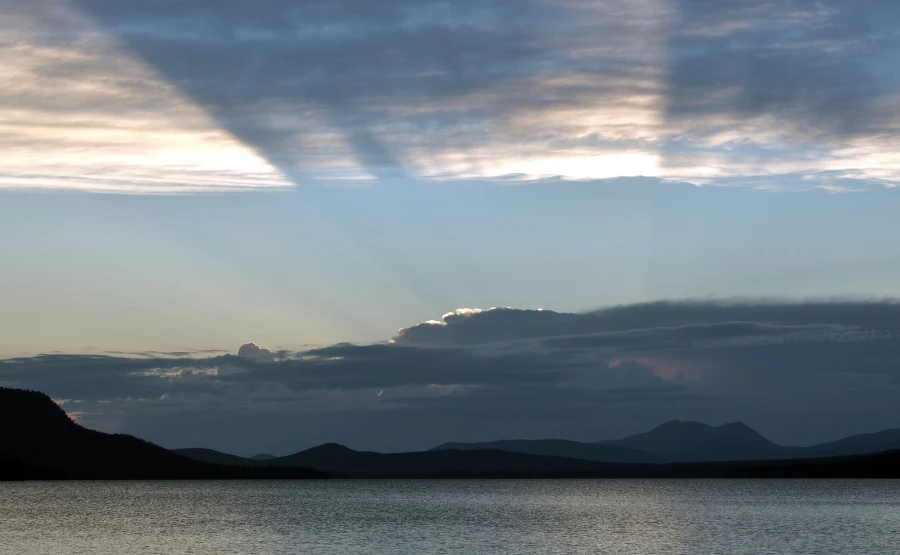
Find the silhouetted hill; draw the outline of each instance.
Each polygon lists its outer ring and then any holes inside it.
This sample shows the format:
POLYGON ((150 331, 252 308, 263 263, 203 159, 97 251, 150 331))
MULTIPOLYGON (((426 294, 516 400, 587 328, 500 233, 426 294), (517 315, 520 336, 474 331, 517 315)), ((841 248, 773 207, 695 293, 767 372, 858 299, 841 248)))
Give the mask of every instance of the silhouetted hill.
POLYGON ((419 452, 385 454, 355 451, 339 444, 331 443, 270 461, 281 466, 302 466, 320 469, 336 476, 355 477, 386 477, 409 478, 444 477, 625 478, 674 478, 761 477, 804 477, 804 470, 812 477, 826 476, 839 478, 900 477, 900 466, 890 467, 891 461, 900 462, 898 453, 889 453, 863 457, 850 457, 790 460, 651 464, 643 463, 609 463, 570 458, 518 453, 499 450, 452 450, 448 449, 419 452))
POLYGON ((47 480, 58 479, 65 476, 61 473, 50 470, 43 467, 27 464, 15 459, 9 458, 4 456, 0 456, 0 481, 47 480))
POLYGON ((266 461, 259 461, 225 453, 210 449, 200 448, 188 448, 186 449, 175 449, 173 452, 184 457, 194 460, 213 464, 230 466, 251 467, 263 467, 272 466, 266 461))
POLYGON ((890 429, 879 432, 855 435, 835 441, 809 447, 793 448, 794 456, 814 456, 818 457, 829 456, 854 455, 879 452, 891 450, 900 450, 900 429, 890 429))
POLYGON ((327 444, 288 456, 275 459, 271 462, 286 466, 305 466, 318 469, 326 469, 333 474, 376 476, 418 476, 489 475, 499 473, 533 473, 571 471, 588 471, 597 466, 595 462, 577 459, 526 454, 497 450, 449 450, 385 454, 355 451, 337 444, 327 444))
POLYGON ((654 463, 663 462, 662 458, 647 452, 622 446, 561 440, 501 440, 501 441, 470 443, 445 443, 432 449, 432 451, 445 450, 500 450, 519 453, 572 458, 601 462, 640 463, 654 463))
MULTIPOLYGON (((344 476, 397 477, 455 476, 592 477, 709 477, 724 476, 737 469, 766 468, 769 474, 801 459, 817 459, 815 468, 818 473, 829 460, 821 458, 852 454, 854 449, 869 449, 879 452, 878 445, 890 444, 897 434, 893 431, 857 436, 811 448, 782 447, 766 439, 742 423, 728 424, 716 427, 694 422, 674 422, 663 425, 649 432, 621 440, 660 451, 656 455, 625 446, 605 443, 588 444, 561 440, 519 440, 478 443, 447 443, 425 452, 385 454, 356 451, 337 444, 327 444, 288 456, 259 461, 204 449, 183 449, 177 453, 205 462, 253 468, 275 465, 283 467, 309 467, 344 476)), ((853 472, 863 475, 867 473, 854 466, 853 472)))
MULTIPOLYGON (((281 466, 301 465, 323 470, 334 476, 350 478, 641 478, 780 478, 900 478, 900 451, 859 457, 846 457, 792 460, 699 462, 687 463, 647 464, 610 463, 491 450, 460 450, 444 449, 421 452, 386 454, 356 451, 337 444, 327 444, 274 460, 281 466)), ((203 450, 191 450, 196 454, 203 450)))
POLYGON ((703 461, 754 460, 780 458, 791 455, 787 448, 775 444, 744 424, 739 422, 726 424, 715 427, 697 422, 670 421, 650 431, 621 439, 604 441, 599 444, 620 446, 645 451, 671 461, 703 461))
POLYGON ((328 474, 360 477, 422 477, 515 475, 536 476, 563 476, 575 473, 592 473, 598 464, 588 460, 527 454, 498 450, 444 450, 387 454, 357 451, 335 443, 329 443, 287 456, 264 461, 255 461, 202 449, 179 450, 180 453, 206 461, 213 460, 222 461, 229 460, 233 464, 243 466, 270 464, 286 467, 306 467, 318 469, 327 469, 328 474))
POLYGON ((323 477, 322 473, 306 469, 292 468, 246 469, 208 464, 192 460, 135 437, 119 434, 108 434, 86 429, 73 422, 60 407, 47 396, 38 392, 0 388, 0 456, 16 460, 27 465, 40 466, 55 472, 61 477, 77 479, 135 479, 280 478, 323 477))
POLYGON ((274 466, 273 462, 277 457, 267 454, 261 454, 248 458, 238 456, 210 449, 200 448, 187 448, 185 449, 175 449, 173 452, 194 460, 223 465, 261 468, 274 466))
POLYGON ((598 442, 602 445, 616 445, 645 451, 673 462, 737 461, 820 458, 847 455, 862 455, 900 449, 900 430, 887 430, 877 433, 856 435, 836 441, 808 447, 791 447, 779 445, 767 439, 745 424, 737 422, 714 427, 698 422, 670 421, 646 433, 638 434, 621 439, 598 442))

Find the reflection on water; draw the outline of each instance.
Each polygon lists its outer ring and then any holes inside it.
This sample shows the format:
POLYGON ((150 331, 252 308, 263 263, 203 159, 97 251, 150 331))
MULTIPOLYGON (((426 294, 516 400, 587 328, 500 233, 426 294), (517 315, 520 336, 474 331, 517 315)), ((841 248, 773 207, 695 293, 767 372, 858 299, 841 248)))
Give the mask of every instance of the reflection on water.
POLYGON ((159 483, 49 483, 0 484, 0 554, 246 553, 293 554, 547 553, 674 554, 716 553, 741 554, 840 554, 895 553, 900 539, 900 481, 470 481, 173 482, 159 483))

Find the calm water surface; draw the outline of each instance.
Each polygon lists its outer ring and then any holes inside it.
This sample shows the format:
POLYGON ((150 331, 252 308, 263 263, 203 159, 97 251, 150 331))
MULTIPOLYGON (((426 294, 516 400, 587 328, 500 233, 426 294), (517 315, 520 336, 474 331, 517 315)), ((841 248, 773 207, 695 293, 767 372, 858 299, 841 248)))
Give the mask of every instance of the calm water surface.
POLYGON ((48 483, 0 484, 0 554, 172 554, 428 554, 437 553, 492 554, 831 554, 847 555, 900 553, 900 481, 477 481, 399 481, 48 483))

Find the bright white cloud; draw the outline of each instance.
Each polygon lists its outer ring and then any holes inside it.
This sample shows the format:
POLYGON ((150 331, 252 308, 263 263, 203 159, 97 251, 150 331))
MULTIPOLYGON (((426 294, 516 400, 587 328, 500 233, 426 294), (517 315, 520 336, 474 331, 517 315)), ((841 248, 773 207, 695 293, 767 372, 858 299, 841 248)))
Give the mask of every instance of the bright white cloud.
POLYGON ((238 352, 239 357, 262 362, 274 362, 277 360, 274 354, 271 350, 261 347, 255 343, 251 342, 241 346, 238 352))

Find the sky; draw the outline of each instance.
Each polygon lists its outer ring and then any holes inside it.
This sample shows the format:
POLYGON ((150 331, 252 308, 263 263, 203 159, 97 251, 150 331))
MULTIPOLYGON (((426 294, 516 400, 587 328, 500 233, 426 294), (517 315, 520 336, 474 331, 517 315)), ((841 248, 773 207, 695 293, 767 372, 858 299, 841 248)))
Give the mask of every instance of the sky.
POLYGON ((169 447, 207 446, 247 455, 264 450, 282 454, 327 441, 380 450, 420 449, 448 441, 554 436, 591 441, 638 432, 670 419, 743 420, 778 442, 804 444, 900 425, 888 401, 899 391, 900 372, 890 358, 899 320, 900 162, 900 4, 889 0, 382 0, 236 1, 0 0, 0 385, 46 390, 85 426, 136 434, 169 447))

